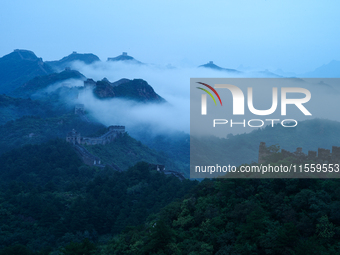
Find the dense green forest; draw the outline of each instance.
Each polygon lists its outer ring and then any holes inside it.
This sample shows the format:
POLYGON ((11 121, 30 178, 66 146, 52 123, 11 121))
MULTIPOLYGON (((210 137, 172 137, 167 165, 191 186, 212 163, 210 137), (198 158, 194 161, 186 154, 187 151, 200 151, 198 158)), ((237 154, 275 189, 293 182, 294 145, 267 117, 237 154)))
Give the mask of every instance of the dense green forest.
MULTIPOLYGON (((231 179, 205 180, 200 183, 190 180, 181 181, 153 170, 148 163, 161 163, 176 167, 176 159, 184 167, 188 153, 187 148, 189 141, 187 135, 175 134, 173 140, 164 136, 144 137, 145 143, 159 151, 154 151, 126 134, 118 137, 114 143, 108 145, 87 146, 87 149, 107 163, 114 163, 126 171, 118 172, 109 167, 97 168, 84 165, 69 144, 63 141, 66 133, 73 128, 88 136, 99 136, 107 131, 103 125, 84 121, 82 116, 68 114, 55 118, 23 117, 0 126, 4 139, 0 141, 2 152, 0 159, 0 255, 11 254, 158 254, 340 254, 340 182, 336 179, 321 180, 301 179, 231 179), (48 140, 52 137, 62 137, 62 140, 48 140), (142 158, 148 162, 138 163, 142 158)), ((314 120, 300 123, 300 127, 289 134, 279 126, 255 131, 249 134, 243 134, 210 140, 210 148, 216 146, 228 151, 224 156, 239 162, 251 157, 257 161, 259 141, 282 141, 283 147, 292 151, 299 147, 316 149, 321 146, 328 148, 338 142, 338 122, 314 120), (313 141, 305 138, 313 136, 313 141), (282 139, 285 135, 291 139, 282 139)), ((279 152, 267 159, 272 163, 283 162, 279 152)), ((292 159, 285 159, 288 165, 292 159)))
MULTIPOLYGON (((181 181, 173 176, 167 176, 155 170, 146 162, 140 162, 122 173, 109 168, 97 168, 83 165, 71 146, 62 140, 53 140, 40 145, 29 145, 3 154, 0 158, 1 171, 0 176, 0 254, 28 254, 33 255, 52 254, 218 254, 340 254, 340 179, 206 179, 200 183, 190 180, 181 181)), ((268 158, 269 162, 281 162, 280 152, 268 158)))
POLYGON ((294 254, 298 255, 311 254, 340 254, 340 219, 339 215, 340 205, 340 191, 339 180, 283 179, 221 179, 219 180, 206 180, 199 184, 194 191, 189 194, 180 202, 174 202, 162 209, 156 218, 130 230, 113 239, 111 243, 104 248, 100 254, 245 254, 294 254))
POLYGON ((80 243, 86 240, 96 244, 107 241, 127 227, 141 224, 149 217, 174 200, 181 198, 195 186, 196 182, 186 180, 182 181, 172 176, 167 176, 152 169, 148 163, 141 162, 123 172, 118 172, 110 168, 96 168, 83 165, 71 146, 62 140, 53 140, 44 144, 38 145, 27 145, 21 148, 3 154, 0 158, 1 169, 0 174, 1 185, 0 194, 0 254, 27 254, 39 252, 46 254, 53 250, 58 251, 60 247, 67 246, 70 242, 80 243), (18 251, 22 249, 22 253, 18 251))
MULTIPOLYGON (((175 201, 162 209, 155 217, 148 220, 143 224, 127 230, 116 237, 108 244, 97 248, 98 254, 220 254, 246 255, 251 254, 292 254, 296 255, 313 254, 340 254, 340 179, 334 179, 206 179, 200 183, 180 201, 175 201)), ((267 163, 278 164, 283 163, 280 151, 267 158, 267 163)), ((284 164, 294 163, 294 158, 286 158, 284 164)))

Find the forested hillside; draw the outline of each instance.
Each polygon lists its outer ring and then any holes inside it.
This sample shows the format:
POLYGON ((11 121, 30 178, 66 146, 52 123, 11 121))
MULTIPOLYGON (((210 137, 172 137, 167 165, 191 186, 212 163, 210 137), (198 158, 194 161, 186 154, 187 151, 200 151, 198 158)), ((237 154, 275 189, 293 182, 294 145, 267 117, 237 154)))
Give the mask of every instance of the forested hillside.
POLYGON ((0 140, 0 154, 23 145, 30 144, 37 144, 48 141, 51 139, 58 138, 65 139, 68 132, 75 129, 85 135, 89 135, 104 127, 103 125, 93 122, 88 122, 81 116, 70 113, 64 115, 46 118, 42 118, 38 116, 24 116, 16 120, 9 121, 5 124, 0 126, 1 139, 0 140))
MULTIPOLYGON (((99 254, 221 254, 294 254, 298 255, 311 254, 340 254, 340 179, 216 179, 210 180, 206 179, 198 185, 180 201, 173 202, 164 208, 154 218, 147 220, 144 224, 131 229, 115 238, 107 246, 102 246, 99 254)), ((273 155, 270 162, 275 163, 275 158, 279 159, 280 155, 273 155)), ((287 159, 285 163, 289 164, 293 162, 287 159)))
POLYGON ((81 242, 86 238, 96 244, 104 242, 119 233, 127 227, 141 224, 149 217, 174 200, 182 198, 197 183, 189 180, 181 181, 175 177, 166 175, 151 169, 148 163, 139 163, 123 172, 118 172, 110 168, 96 168, 83 165, 71 146, 62 140, 53 140, 44 144, 38 145, 29 145, 3 154, 0 158, 1 169, 0 174, 0 215, 0 254, 32 254, 37 254, 40 250, 44 255, 54 250, 58 251, 60 247, 65 246, 71 242, 81 242))
MULTIPOLYGON (((106 255, 117 254, 240 255, 256 254, 269 255, 340 254, 340 179, 268 179, 273 175, 267 175, 267 179, 189 179, 190 151, 202 158, 217 162, 221 159, 233 166, 248 165, 257 166, 260 141, 272 147, 264 149, 266 164, 301 164, 302 159, 314 164, 317 158, 283 156, 296 154, 279 152, 278 147, 292 152, 301 147, 303 153, 320 148, 329 149, 340 144, 340 122, 323 119, 301 120, 295 128, 285 128, 281 125, 267 126, 248 133, 233 135, 226 132, 224 137, 191 137, 178 116, 186 111, 178 102, 190 100, 175 75, 177 69, 169 66, 162 71, 134 59, 126 53, 102 63, 96 55, 74 53, 58 61, 44 62, 31 51, 17 50, 0 58, 0 94, 0 109, 0 255, 106 255), (108 133, 108 125, 122 125, 125 132, 108 133), (173 176, 171 170, 182 172, 187 179, 173 176), (143 74, 149 71, 159 73, 153 77, 143 74), (78 70, 62 69, 71 65, 78 70), (90 154, 85 163, 81 160, 90 154), (145 76, 157 90, 150 86, 145 76), (171 69, 171 77, 165 74, 171 69), (171 82, 162 82, 170 77, 171 82)), ((241 74, 235 69, 219 68, 212 61, 198 70, 203 73, 207 68, 241 74)), ((326 164, 340 156, 326 152, 322 160, 326 164)), ((252 72, 267 77, 278 76, 267 70, 252 72)), ((254 175, 242 172, 241 177, 254 177, 254 175)), ((338 91, 332 87, 332 94, 338 91)))

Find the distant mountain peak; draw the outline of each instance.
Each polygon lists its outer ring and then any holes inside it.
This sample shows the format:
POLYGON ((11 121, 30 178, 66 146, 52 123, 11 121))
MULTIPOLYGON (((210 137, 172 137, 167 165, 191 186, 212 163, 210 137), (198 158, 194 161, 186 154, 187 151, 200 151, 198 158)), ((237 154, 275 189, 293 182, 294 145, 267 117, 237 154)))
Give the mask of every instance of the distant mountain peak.
POLYGON ((12 52, 19 55, 18 56, 23 60, 38 60, 38 59, 42 60, 42 59, 37 57, 33 51, 21 49, 16 49, 12 52))
POLYGON ((143 64, 143 63, 137 60, 131 56, 128 55, 127 52, 122 52, 122 54, 116 57, 106 59, 108 60, 106 61, 128 61, 132 63, 139 64, 143 64))
POLYGON ((212 62, 214 61, 210 61, 206 64, 198 66, 201 67, 208 68, 221 71, 224 71, 236 73, 241 73, 240 71, 233 69, 221 68, 223 67, 217 66, 217 65, 212 62))
POLYGON ((334 59, 327 64, 325 64, 315 69, 314 71, 310 72, 304 74, 305 77, 317 77, 332 78, 336 78, 340 77, 340 61, 334 60, 334 59))
POLYGON ((213 61, 210 61, 206 64, 198 66, 200 67, 204 67, 209 68, 218 69, 219 70, 224 68, 222 68, 213 63, 213 61))
POLYGON ((8 93, 13 91, 20 86, 31 79, 37 76, 42 75, 46 75, 52 73, 52 69, 41 60, 43 59, 37 57, 34 52, 28 50, 20 49, 15 49, 14 51, 0 58, 0 93, 8 93))
POLYGON ((281 78, 284 76, 281 76, 272 72, 267 69, 263 70, 265 71, 260 71, 258 72, 259 74, 264 76, 265 77, 277 78, 281 78))
POLYGON ((71 54, 59 60, 55 61, 46 61, 46 63, 52 67, 54 69, 58 71, 62 70, 65 68, 70 66, 72 62, 77 61, 83 62, 85 64, 91 64, 97 61, 100 61, 99 57, 91 53, 79 53, 75 51, 74 50, 71 54))

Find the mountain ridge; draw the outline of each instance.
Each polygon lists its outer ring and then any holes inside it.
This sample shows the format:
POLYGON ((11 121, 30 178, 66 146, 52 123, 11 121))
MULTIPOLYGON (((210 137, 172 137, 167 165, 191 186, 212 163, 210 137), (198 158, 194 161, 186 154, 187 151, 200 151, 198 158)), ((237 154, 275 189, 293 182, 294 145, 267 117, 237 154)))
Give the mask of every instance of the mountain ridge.
POLYGON ((59 60, 51 61, 46 61, 45 63, 55 70, 61 70, 67 68, 65 67, 70 67, 71 63, 75 61, 80 61, 87 65, 95 62, 100 61, 99 57, 92 53, 82 53, 80 54, 75 51, 70 54, 71 55, 66 56, 59 60))
POLYGON ((157 103, 167 102, 163 98, 156 93, 152 87, 147 82, 142 79, 136 79, 130 80, 126 79, 122 79, 111 84, 107 79, 100 80, 102 81, 97 81, 94 90, 94 94, 99 98, 123 98, 130 99, 143 102, 159 102, 157 103))
POLYGON ((116 57, 110 58, 110 57, 106 60, 108 61, 115 62, 119 61, 123 61, 129 63, 135 64, 144 65, 143 63, 137 60, 131 56, 128 55, 127 52, 123 52, 122 54, 116 57))
POLYGON ((43 62, 42 58, 38 58, 32 51, 26 50, 20 50, 18 49, 0 58, 0 93, 7 93, 13 91, 24 83, 37 76, 49 74, 53 72, 51 68, 47 64, 43 62))
POLYGON ((23 84, 23 85, 19 87, 9 94, 13 96, 29 97, 33 94, 42 89, 44 89, 57 82, 60 82, 65 81, 69 79, 76 79, 85 80, 86 78, 84 75, 79 72, 75 70, 67 69, 63 71, 58 73, 53 73, 46 75, 41 76, 37 76, 23 84))

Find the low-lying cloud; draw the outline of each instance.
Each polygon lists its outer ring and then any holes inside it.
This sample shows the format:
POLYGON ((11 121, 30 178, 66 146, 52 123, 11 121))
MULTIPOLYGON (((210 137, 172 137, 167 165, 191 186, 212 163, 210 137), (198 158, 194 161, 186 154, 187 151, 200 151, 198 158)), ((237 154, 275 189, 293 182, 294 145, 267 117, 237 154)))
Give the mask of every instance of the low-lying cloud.
MULTIPOLYGON (((171 131, 181 131, 189 133, 190 127, 190 78, 239 78, 253 76, 253 74, 245 73, 236 74, 204 68, 170 68, 158 66, 146 65, 138 65, 119 62, 97 62, 91 65, 85 65, 80 62, 74 62, 72 68, 78 70, 88 78, 92 78, 96 81, 101 80, 105 77, 111 82, 124 78, 133 79, 142 79, 148 82, 158 94, 168 102, 163 104, 153 103, 139 103, 129 100, 116 98, 106 99, 97 99, 90 90, 85 90, 79 94, 78 103, 84 104, 86 109, 92 116, 105 125, 125 125, 128 131, 132 129, 136 129, 149 126, 152 130, 147 130, 157 133, 167 133, 171 131)), ((338 99, 339 92, 338 88, 333 85, 329 86, 324 84, 315 84, 309 86, 313 96, 308 106, 314 118, 325 118, 340 121, 338 113, 339 106, 338 99)), ((264 88, 255 87, 254 90, 255 95, 264 88)), ((260 109, 261 104, 253 103, 260 109)), ((263 73, 259 75, 263 77, 263 73)))
POLYGON ((87 77, 96 80, 102 80, 104 77, 113 82, 123 78, 134 79, 142 79, 146 81, 152 86, 156 93, 165 99, 168 103, 138 103, 130 100, 114 98, 105 100, 96 98, 91 91, 87 90, 80 94, 78 99, 79 103, 83 103, 87 111, 102 123, 106 125, 120 124, 132 129, 149 126, 154 133, 166 133, 174 131, 180 131, 189 133, 190 125, 190 92, 189 87, 190 81, 190 77, 215 77, 222 74, 221 72, 202 68, 171 68, 155 66, 129 64, 118 62, 97 62, 91 65, 85 65, 79 62, 75 62, 73 68, 78 70, 87 77))

